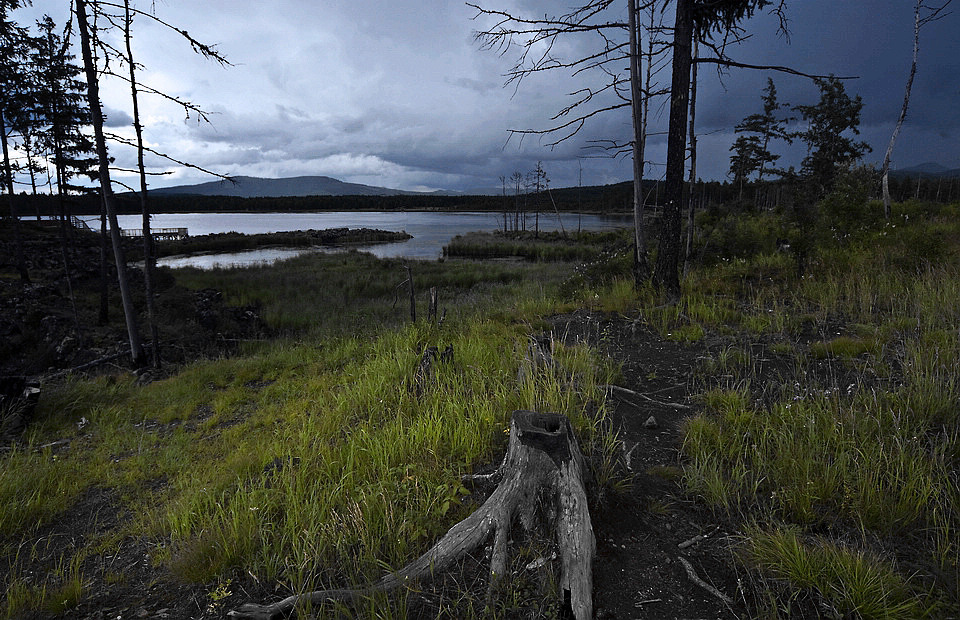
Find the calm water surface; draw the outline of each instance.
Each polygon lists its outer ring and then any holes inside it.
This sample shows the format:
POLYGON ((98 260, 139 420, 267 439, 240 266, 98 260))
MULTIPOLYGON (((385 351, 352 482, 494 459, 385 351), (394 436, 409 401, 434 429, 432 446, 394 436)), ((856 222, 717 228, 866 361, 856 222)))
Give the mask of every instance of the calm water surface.
MULTIPOLYGON (((408 232, 414 238, 403 242, 350 246, 384 258, 400 257, 433 260, 441 257, 442 249, 454 236, 474 231, 492 231, 502 227, 502 214, 487 212, 406 212, 249 213, 210 213, 158 214, 150 218, 153 228, 188 228, 190 236, 233 231, 247 234, 344 227, 355 228, 371 228, 408 232)), ((242 252, 160 258, 159 264, 174 267, 191 266, 205 268, 220 266, 266 263, 312 251, 343 251, 336 248, 266 248, 242 252)), ((560 230, 562 225, 569 232, 577 230, 578 223, 582 230, 607 230, 633 225, 631 216, 564 213, 560 215, 540 213, 540 229, 545 231, 560 230)), ((118 217, 121 228, 141 228, 140 215, 122 215, 118 217)), ((528 217, 527 230, 533 230, 533 217, 528 217)))

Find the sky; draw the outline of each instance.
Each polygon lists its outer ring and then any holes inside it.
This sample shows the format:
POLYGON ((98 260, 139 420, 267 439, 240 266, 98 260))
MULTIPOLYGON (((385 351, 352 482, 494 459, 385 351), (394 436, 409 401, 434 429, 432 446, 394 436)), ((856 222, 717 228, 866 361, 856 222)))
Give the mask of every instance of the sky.
MULTIPOLYGON (((225 68, 194 53, 182 37, 142 16, 134 24, 134 55, 143 68, 137 78, 149 86, 195 104, 210 113, 208 124, 163 99, 142 94, 140 104, 147 144, 176 158, 222 174, 275 177, 324 174, 344 181, 409 190, 469 190, 501 188, 501 176, 533 170, 540 161, 553 187, 614 183, 632 178, 632 160, 589 147, 603 140, 629 140, 631 129, 629 111, 622 109, 595 116, 575 136, 552 148, 536 136, 510 138, 509 129, 547 129, 554 115, 573 100, 569 94, 586 86, 602 86, 608 79, 598 72, 551 71, 505 87, 505 77, 521 50, 515 47, 501 52, 482 49, 474 33, 492 24, 460 1, 316 0, 134 0, 134 5, 186 31, 204 43, 213 44, 233 65, 225 68)), ((913 0, 793 0, 786 3, 790 39, 777 32, 778 21, 764 12, 741 24, 750 38, 727 52, 735 60, 754 64, 785 65, 810 73, 858 77, 845 82, 848 94, 863 97, 860 137, 874 148, 864 161, 877 164, 881 161, 903 101, 913 44, 913 0)), ((922 29, 919 66, 906 121, 893 154, 894 169, 929 162, 960 169, 960 51, 956 43, 960 14, 952 14, 922 29)), ((731 69, 720 75, 713 66, 700 65, 697 102, 698 178, 726 179, 734 126, 747 115, 761 111, 761 98, 768 76, 774 79, 780 101, 792 105, 817 103, 818 91, 810 79, 766 71, 731 69)), ((112 131, 132 136, 128 85, 105 76, 100 89, 112 131)), ((541 0, 475 0, 483 6, 527 16, 557 15, 573 5, 541 0)), ((214 177, 149 157, 151 171, 171 173, 150 178, 152 187, 204 182, 214 177)), ((12 14, 24 26, 47 13, 60 25, 68 15, 70 0, 34 0, 33 6, 12 14)), ((598 39, 591 35, 573 35, 556 43, 553 54, 570 61, 597 50, 598 39)), ((665 135, 650 136, 646 177, 663 177, 665 135)), ((650 133, 665 132, 668 114, 663 100, 654 103, 650 133)), ((782 165, 800 165, 805 146, 779 147, 782 165)), ((130 148, 111 146, 118 167, 132 168, 137 160, 130 148)), ((625 21, 625 14, 616 2, 609 19, 625 21)), ((669 84, 669 69, 659 75, 661 86, 669 84)), ((117 173, 118 180, 135 185, 129 174, 117 173)))

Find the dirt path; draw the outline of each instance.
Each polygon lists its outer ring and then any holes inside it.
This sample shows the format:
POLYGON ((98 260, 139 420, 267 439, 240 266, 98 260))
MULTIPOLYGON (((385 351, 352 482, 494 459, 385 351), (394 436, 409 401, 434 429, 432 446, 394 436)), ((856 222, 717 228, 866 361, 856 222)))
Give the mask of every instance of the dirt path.
POLYGON ((692 581, 681 559, 687 560, 698 577, 732 599, 738 599, 738 579, 724 537, 729 536, 710 516, 681 493, 678 464, 683 421, 697 411, 698 405, 690 401, 692 377, 697 358, 704 354, 704 347, 667 341, 648 328, 621 317, 604 317, 582 311, 556 319, 554 329, 566 342, 586 341, 622 365, 623 377, 619 385, 636 393, 612 389, 612 421, 623 443, 625 460, 635 477, 631 490, 607 499, 593 521, 598 545, 594 569, 594 601, 597 619, 639 619, 738 618, 746 615, 742 599, 728 604, 692 581), (705 533, 709 537, 682 550, 677 545, 705 533), (646 424, 652 415, 657 425, 650 429, 646 424))

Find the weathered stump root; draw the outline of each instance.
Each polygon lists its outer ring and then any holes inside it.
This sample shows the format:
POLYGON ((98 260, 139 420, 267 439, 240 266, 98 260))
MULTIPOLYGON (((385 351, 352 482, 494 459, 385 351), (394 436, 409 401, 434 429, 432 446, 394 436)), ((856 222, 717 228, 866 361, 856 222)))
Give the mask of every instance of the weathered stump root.
POLYGON ((592 562, 595 551, 595 540, 590 519, 584 485, 584 462, 569 420, 563 415, 519 410, 513 412, 507 453, 499 471, 500 482, 485 503, 468 517, 454 526, 429 550, 410 564, 368 586, 357 589, 323 590, 292 596, 271 605, 247 604, 229 614, 235 618, 254 620, 276 619, 289 613, 299 604, 308 602, 315 607, 327 602, 349 602, 374 593, 390 591, 442 571, 495 535, 490 570, 490 587, 492 592, 507 573, 507 537, 516 516, 526 531, 541 530, 536 519, 545 518, 551 521, 545 525, 554 529, 561 559, 560 595, 575 619, 584 620, 592 619, 592 562), (537 508, 544 500, 554 503, 545 510, 537 508))

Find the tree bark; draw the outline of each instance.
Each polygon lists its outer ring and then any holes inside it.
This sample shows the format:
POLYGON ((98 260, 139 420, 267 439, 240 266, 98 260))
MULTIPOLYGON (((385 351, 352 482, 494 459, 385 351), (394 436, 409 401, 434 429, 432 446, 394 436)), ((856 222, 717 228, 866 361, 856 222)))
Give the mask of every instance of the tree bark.
POLYGON ((140 182, 140 201, 141 205, 144 261, 144 272, 145 294, 151 342, 153 367, 159 369, 161 365, 157 319, 156 304, 154 297, 155 252, 153 239, 150 230, 150 214, 146 176, 144 161, 143 132, 140 120, 135 66, 131 44, 131 28, 132 18, 130 13, 129 0, 124 0, 125 17, 124 24, 125 45, 129 70, 132 103, 133 119, 137 142, 138 167, 140 182))
POLYGON ((916 73, 919 48, 919 33, 921 24, 920 15, 922 0, 916 0, 915 11, 914 38, 912 62, 905 90, 904 98, 901 110, 891 138, 886 150, 881 170, 882 184, 882 193, 885 219, 891 219, 891 203, 888 178, 893 149, 907 112, 913 83, 916 73))
POLYGON ((416 303, 414 282, 411 268, 408 263, 405 267, 408 277, 409 292, 410 312, 411 320, 414 324, 416 321, 416 303))
POLYGON ((637 15, 638 11, 637 0, 628 0, 629 20, 628 18, 629 29, 631 104, 633 131, 633 203, 635 234, 634 273, 635 285, 639 288, 649 276, 649 268, 646 243, 646 236, 643 219, 643 205, 642 184, 644 164, 644 138, 645 128, 641 98, 639 58, 638 24, 637 15))
POLYGON ((654 284, 674 298, 679 297, 680 289, 678 270, 681 245, 680 212, 683 204, 684 184, 684 168, 691 65, 692 61, 692 0, 677 0, 674 30, 670 113, 668 130, 667 157, 665 180, 665 199, 662 212, 662 219, 657 256, 653 277, 654 284))
POLYGON ((595 551, 595 540, 590 519, 583 479, 585 464, 570 422, 566 417, 558 414, 519 410, 513 412, 507 453, 496 475, 500 482, 485 503, 467 518, 454 526, 429 550, 409 565, 364 588, 323 590, 289 597, 271 605, 247 604, 229 613, 231 617, 249 620, 264 620, 282 617, 300 604, 310 603, 314 608, 329 602, 351 603, 362 597, 399 588, 442 571, 493 536, 489 586, 493 594, 507 573, 507 541, 509 531, 515 520, 529 533, 545 531, 538 518, 553 512, 553 522, 545 524, 555 532, 561 562, 560 593, 566 613, 578 620, 589 620, 593 617, 592 598, 592 562, 595 551), (536 504, 544 498, 553 502, 555 510, 536 510, 536 504))
POLYGON ((88 98, 99 162, 99 172, 102 195, 111 230, 111 237, 117 270, 118 280, 133 364, 139 368, 145 365, 144 354, 142 344, 136 323, 136 317, 126 272, 126 266, 119 226, 116 215, 115 199, 112 189, 109 170, 109 162, 103 130, 103 115, 100 103, 98 77, 92 54, 89 28, 86 11, 86 0, 76 0, 76 11, 87 83, 88 98))
MULTIPOLYGON (((691 69, 692 74, 691 79, 689 114, 689 132, 690 158, 689 181, 690 193, 688 197, 688 214, 683 269, 684 276, 686 275, 693 248, 695 211, 694 191, 696 180, 697 140, 695 130, 696 98, 697 92, 697 66, 694 62, 691 69)), ((695 37, 693 44, 693 55, 697 55, 697 41, 695 37)))

